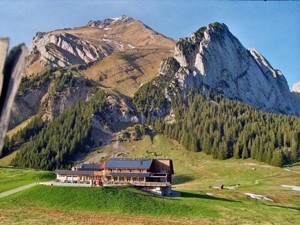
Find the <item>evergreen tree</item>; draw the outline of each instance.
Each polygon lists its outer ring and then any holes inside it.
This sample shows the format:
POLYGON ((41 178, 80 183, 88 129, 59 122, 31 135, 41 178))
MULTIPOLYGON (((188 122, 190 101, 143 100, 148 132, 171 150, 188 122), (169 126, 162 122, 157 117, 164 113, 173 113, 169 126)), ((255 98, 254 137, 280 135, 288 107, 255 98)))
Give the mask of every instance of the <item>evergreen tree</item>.
POLYGON ((246 159, 250 157, 249 156, 248 150, 245 144, 243 146, 242 155, 242 159, 246 159))

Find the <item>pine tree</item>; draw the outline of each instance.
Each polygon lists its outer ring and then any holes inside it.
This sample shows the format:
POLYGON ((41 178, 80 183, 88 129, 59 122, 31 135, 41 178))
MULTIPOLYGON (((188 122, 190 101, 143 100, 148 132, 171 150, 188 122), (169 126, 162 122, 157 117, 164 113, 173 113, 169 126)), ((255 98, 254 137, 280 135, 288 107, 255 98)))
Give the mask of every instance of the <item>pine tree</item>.
POLYGON ((247 148, 245 144, 243 146, 242 155, 242 159, 246 159, 249 158, 249 153, 247 148))
POLYGON ((283 152, 280 150, 276 150, 275 152, 274 150, 273 156, 271 161, 271 165, 279 167, 282 167, 283 165, 283 152))

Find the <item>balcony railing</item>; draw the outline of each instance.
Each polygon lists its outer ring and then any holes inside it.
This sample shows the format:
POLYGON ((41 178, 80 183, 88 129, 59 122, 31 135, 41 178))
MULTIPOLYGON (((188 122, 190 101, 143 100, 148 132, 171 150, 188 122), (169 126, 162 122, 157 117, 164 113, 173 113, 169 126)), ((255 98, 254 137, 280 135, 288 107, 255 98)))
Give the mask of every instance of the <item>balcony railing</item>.
POLYGON ((105 185, 131 185, 135 186, 152 187, 164 187, 169 186, 172 184, 169 182, 151 182, 135 181, 106 181, 102 183, 105 185))
POLYGON ((163 187, 171 185, 170 182, 144 182, 134 181, 130 183, 135 186, 144 186, 155 187, 155 186, 159 187, 163 187))

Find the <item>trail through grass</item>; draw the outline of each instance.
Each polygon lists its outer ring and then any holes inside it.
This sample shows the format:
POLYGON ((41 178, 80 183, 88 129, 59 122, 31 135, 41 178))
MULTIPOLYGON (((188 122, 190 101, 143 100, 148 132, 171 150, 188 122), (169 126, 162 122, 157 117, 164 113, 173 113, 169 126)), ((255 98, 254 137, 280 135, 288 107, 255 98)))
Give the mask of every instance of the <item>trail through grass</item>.
MULTIPOLYGON (((91 221, 95 217, 95 213, 103 218, 113 218, 118 221, 122 218, 131 218, 130 222, 123 220, 119 224, 137 223, 142 224, 157 224, 153 221, 160 221, 165 224, 296 224, 300 219, 300 193, 280 186, 284 184, 300 186, 299 174, 292 170, 274 167, 250 159, 244 160, 229 159, 224 161, 216 160, 202 153, 189 152, 182 148, 177 142, 167 139, 159 134, 151 136, 145 136, 144 140, 107 145, 97 150, 94 154, 106 152, 112 155, 117 155, 121 148, 123 156, 130 157, 146 157, 169 158, 173 159, 175 172, 173 189, 182 193, 180 198, 164 198, 150 195, 128 187, 120 188, 107 187, 103 188, 83 188, 67 187, 37 186, 19 193, 0 199, 0 217, 12 224, 20 208, 24 213, 19 221, 29 224, 36 224, 51 223, 53 217, 40 217, 32 212, 39 211, 45 215, 49 213, 55 215, 63 221, 76 221, 76 215, 84 215, 85 221, 91 221), (246 192, 264 195, 273 200, 273 202, 252 199, 246 196, 246 192), (214 189, 222 184, 226 187, 235 187, 232 189, 214 189), (39 218, 33 222, 27 218, 39 218), (4 212, 9 211, 9 218, 4 212), (61 216, 61 212, 66 216, 61 216)), ((16 173, 16 177, 22 176, 20 171, 16 170, 12 174, 16 173)), ((105 225, 113 222, 105 220, 105 225)), ((86 224, 92 224, 97 222, 93 221, 86 224)), ((5 177, 9 177, 7 171, 5 177)))
POLYGON ((28 169, 19 169, 4 167, 0 167, 0 193, 6 191, 17 188, 18 187, 36 182, 38 182, 52 180, 56 177, 55 176, 54 172, 44 171, 39 171, 28 169))

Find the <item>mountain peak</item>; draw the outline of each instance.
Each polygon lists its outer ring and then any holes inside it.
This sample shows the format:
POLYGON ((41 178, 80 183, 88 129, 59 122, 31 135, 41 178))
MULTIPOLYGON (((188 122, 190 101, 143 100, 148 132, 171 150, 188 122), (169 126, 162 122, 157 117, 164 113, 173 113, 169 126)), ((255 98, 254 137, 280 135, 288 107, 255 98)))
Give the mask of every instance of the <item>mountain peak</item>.
POLYGON ((119 17, 109 18, 102 20, 90 20, 86 25, 86 27, 94 27, 105 28, 116 25, 124 24, 132 22, 136 20, 131 17, 130 17, 126 15, 123 15, 119 17))
POLYGON ((123 15, 118 17, 101 20, 91 20, 86 25, 72 28, 68 28, 47 32, 38 32, 33 39, 27 60, 25 74, 30 75, 40 73, 45 70, 45 67, 66 67, 77 64, 85 64, 94 62, 102 59, 116 52, 122 52, 133 49, 145 47, 150 48, 162 48, 167 51, 169 56, 171 50, 174 46, 174 41, 162 35, 158 35, 158 33, 145 25, 140 21, 126 15, 123 15))
POLYGON ((220 36, 224 35, 225 32, 230 32, 227 26, 223 23, 217 22, 213 22, 215 23, 210 23, 209 25, 199 28, 196 32, 192 33, 192 35, 191 39, 195 42, 200 42, 202 39, 208 36, 220 36), (205 37, 205 33, 207 33, 207 34, 205 37))
POLYGON ((191 38, 182 38, 176 44, 175 53, 174 57, 179 63, 181 67, 175 75, 180 81, 182 90, 186 90, 189 88, 201 89, 203 86, 210 89, 221 93, 225 96, 232 99, 237 99, 264 111, 278 112, 296 115, 300 115, 300 108, 291 95, 287 82, 281 71, 273 68, 269 62, 257 50, 253 49, 247 50, 233 34, 229 30, 227 26, 223 23, 215 22, 199 29, 192 34, 191 38))
POLYGON ((215 23, 211 23, 207 26, 209 29, 213 29, 217 30, 215 29, 224 30, 229 30, 226 24, 219 22, 213 22, 215 23))

